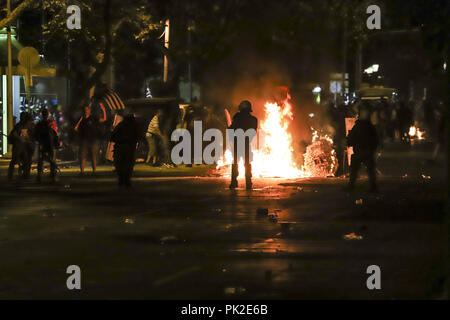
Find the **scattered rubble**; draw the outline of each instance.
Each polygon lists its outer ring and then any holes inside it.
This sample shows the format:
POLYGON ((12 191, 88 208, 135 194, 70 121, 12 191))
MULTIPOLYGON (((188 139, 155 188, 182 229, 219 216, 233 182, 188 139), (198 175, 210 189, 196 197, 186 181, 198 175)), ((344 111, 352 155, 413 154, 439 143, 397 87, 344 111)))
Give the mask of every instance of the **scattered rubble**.
POLYGON ((363 236, 355 234, 353 231, 352 233, 344 235, 343 234, 343 239, 346 240, 362 240, 363 238, 363 236))

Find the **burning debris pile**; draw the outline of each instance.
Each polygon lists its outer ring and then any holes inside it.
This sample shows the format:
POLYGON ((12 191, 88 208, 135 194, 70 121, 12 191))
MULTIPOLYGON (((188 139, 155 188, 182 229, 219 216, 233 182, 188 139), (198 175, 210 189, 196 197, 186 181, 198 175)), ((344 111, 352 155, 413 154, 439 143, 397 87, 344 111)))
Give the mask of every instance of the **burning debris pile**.
MULTIPOLYGON (((266 102, 264 106, 265 116, 260 125, 258 135, 260 139, 259 144, 259 150, 253 150, 252 173, 254 177, 300 178, 309 177, 322 177, 333 176, 337 168, 337 160, 333 146, 333 140, 326 135, 320 136, 318 132, 313 129, 313 137, 312 142, 307 148, 304 157, 305 161, 303 166, 299 168, 294 160, 294 151, 292 145, 292 137, 288 128, 293 118, 292 107, 289 101, 289 94, 288 98, 279 104, 272 102, 266 102)), ((226 176, 230 174, 230 167, 232 163, 232 152, 228 149, 225 153, 224 158, 219 161, 216 168, 222 175, 226 176)), ((239 162, 239 171, 241 177, 244 172, 244 166, 242 158, 239 162)))
POLYGON ((409 130, 409 134, 411 141, 415 141, 424 140, 425 138, 425 131, 420 130, 419 128, 415 126, 411 126, 409 130))
POLYGON ((319 136, 318 131, 313 129, 313 136, 312 143, 308 146, 304 155, 304 169, 308 172, 314 177, 321 177, 334 176, 337 169, 337 160, 335 151, 333 148, 333 141, 328 135, 319 136))

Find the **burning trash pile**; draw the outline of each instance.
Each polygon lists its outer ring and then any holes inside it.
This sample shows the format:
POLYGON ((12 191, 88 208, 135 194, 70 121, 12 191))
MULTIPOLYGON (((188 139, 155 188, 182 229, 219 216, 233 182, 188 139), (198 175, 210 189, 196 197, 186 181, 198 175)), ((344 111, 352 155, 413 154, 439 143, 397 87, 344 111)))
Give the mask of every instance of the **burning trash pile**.
MULTIPOLYGON (((293 119, 292 107, 289 101, 289 95, 282 103, 266 102, 264 106, 265 115, 260 124, 258 131, 258 137, 260 138, 258 150, 253 150, 252 173, 254 177, 291 178, 322 177, 333 176, 337 169, 337 160, 335 152, 333 148, 333 141, 328 135, 319 135, 319 132, 313 129, 313 136, 311 144, 308 146, 304 155, 304 163, 300 169, 294 158, 294 151, 291 134, 288 129, 293 119)), ((231 151, 227 149, 223 158, 218 161, 216 169, 221 175, 226 176, 230 174, 233 157, 231 151)), ((241 177, 245 173, 243 159, 239 160, 239 171, 241 177)))
POLYGON ((425 139, 425 131, 420 130, 419 128, 415 126, 411 126, 409 130, 409 135, 411 142, 423 140, 425 139))
POLYGON ((313 135, 312 143, 308 146, 304 155, 304 168, 314 177, 321 177, 334 176, 338 166, 336 154, 333 148, 333 140, 329 136, 325 135, 320 136, 316 130, 312 129, 313 135))

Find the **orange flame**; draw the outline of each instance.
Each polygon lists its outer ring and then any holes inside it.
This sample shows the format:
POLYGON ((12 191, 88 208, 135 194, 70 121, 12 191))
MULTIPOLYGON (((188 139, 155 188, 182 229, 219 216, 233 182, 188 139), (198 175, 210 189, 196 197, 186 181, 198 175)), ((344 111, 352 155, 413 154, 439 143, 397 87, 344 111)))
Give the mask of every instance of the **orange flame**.
POLYGON ((411 126, 409 130, 409 134, 412 140, 413 139, 422 140, 424 139, 425 131, 421 131, 418 127, 414 126, 411 126))
MULTIPOLYGON (((281 105, 271 102, 266 102, 264 106, 265 113, 265 117, 260 125, 258 136, 263 138, 265 141, 259 141, 261 147, 257 150, 253 150, 252 173, 254 177, 304 178, 313 176, 316 171, 310 169, 311 164, 306 162, 300 169, 294 160, 292 141, 292 137, 288 129, 293 118, 292 107, 287 98, 281 105)), ((224 159, 219 160, 216 168, 220 169, 231 166, 233 159, 231 150, 225 150, 224 159)), ((323 137, 319 136, 318 132, 313 129, 313 143, 319 140, 330 145, 331 150, 333 142, 331 138, 327 136, 323 137)), ((243 159, 239 160, 239 175, 243 176, 245 170, 243 159)), ((334 174, 336 164, 333 162, 330 175, 334 174)), ((334 149, 331 156, 335 158, 334 149)))

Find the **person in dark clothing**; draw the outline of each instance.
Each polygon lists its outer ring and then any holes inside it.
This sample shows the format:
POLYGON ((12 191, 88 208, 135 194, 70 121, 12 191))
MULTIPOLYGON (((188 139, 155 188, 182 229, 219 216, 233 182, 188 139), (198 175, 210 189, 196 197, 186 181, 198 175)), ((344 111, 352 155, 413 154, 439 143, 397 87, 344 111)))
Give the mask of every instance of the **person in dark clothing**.
POLYGON ((8 180, 12 180, 15 165, 19 164, 22 174, 22 178, 28 178, 30 174, 33 152, 34 154, 34 123, 33 123, 30 115, 26 112, 22 112, 20 115, 20 122, 17 124, 15 126, 8 137, 9 142, 12 144, 12 158, 9 165, 8 172, 8 180))
MULTIPOLYGON (((250 114, 252 111, 252 107, 250 101, 245 100, 240 103, 239 107, 239 111, 234 116, 231 124, 228 128, 234 130, 241 129, 245 132, 250 129, 257 130, 258 124, 257 118, 250 114)), ((252 187, 252 183, 251 179, 252 177, 250 157, 250 149, 251 141, 252 137, 245 136, 245 150, 244 161, 245 167, 246 189, 250 190, 252 187)), ((233 141, 233 154, 232 175, 231 180, 230 189, 235 189, 238 185, 237 178, 239 174, 238 169, 238 164, 240 156, 238 153, 238 141, 237 136, 234 136, 233 141)))
POLYGON ((98 133, 99 122, 97 118, 91 114, 90 108, 87 105, 84 109, 84 114, 76 126, 74 130, 78 133, 80 145, 79 153, 80 167, 80 174, 83 175, 84 174, 85 164, 88 151, 89 152, 91 159, 93 173, 95 174, 97 161, 99 131, 98 133))
POLYGON ((360 115, 353 128, 349 133, 347 138, 348 146, 353 147, 353 154, 351 158, 351 166, 350 179, 348 188, 353 189, 355 185, 360 167, 363 162, 366 165, 368 173, 370 185, 370 192, 377 192, 376 176, 375 153, 378 146, 378 137, 376 127, 370 122, 369 111, 363 107, 360 111, 360 115))
POLYGON ((119 123, 113 131, 110 140, 115 143, 113 153, 115 169, 118 176, 118 182, 119 186, 131 187, 131 178, 135 162, 136 150, 137 144, 139 140, 144 139, 143 134, 140 133, 134 115, 127 115, 121 123, 119 123))
POLYGON ((338 177, 344 174, 344 164, 345 140, 346 135, 345 120, 346 117, 349 117, 350 112, 347 107, 344 103, 340 103, 337 107, 334 107, 334 103, 330 104, 329 111, 330 118, 331 120, 331 124, 334 130, 333 139, 333 148, 335 149, 336 155, 338 162, 338 167, 335 176, 338 177))
POLYGON ((35 130, 35 137, 39 145, 38 150, 38 168, 37 181, 40 182, 43 169, 43 162, 47 160, 50 164, 51 176, 52 182, 55 182, 56 178, 56 172, 57 168, 56 161, 56 150, 59 144, 58 134, 56 130, 56 126, 53 120, 49 118, 49 113, 47 109, 43 109, 41 113, 43 119, 37 123, 35 130))

